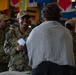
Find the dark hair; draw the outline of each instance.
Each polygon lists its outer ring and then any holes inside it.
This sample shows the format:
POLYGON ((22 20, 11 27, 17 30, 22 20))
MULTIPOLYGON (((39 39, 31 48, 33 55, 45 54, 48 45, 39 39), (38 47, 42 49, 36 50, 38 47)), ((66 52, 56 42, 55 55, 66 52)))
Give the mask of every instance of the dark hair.
POLYGON ((57 4, 58 3, 50 3, 48 4, 44 7, 42 11, 42 15, 45 20, 59 20, 61 18, 61 14, 60 11, 61 11, 57 4))

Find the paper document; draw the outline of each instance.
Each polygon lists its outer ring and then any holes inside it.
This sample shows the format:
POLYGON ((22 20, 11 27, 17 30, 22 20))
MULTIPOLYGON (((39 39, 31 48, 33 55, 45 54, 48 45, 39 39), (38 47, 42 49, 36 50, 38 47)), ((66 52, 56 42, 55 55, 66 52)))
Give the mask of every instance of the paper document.
POLYGON ((26 40, 22 38, 17 41, 19 45, 24 45, 26 42, 26 40))

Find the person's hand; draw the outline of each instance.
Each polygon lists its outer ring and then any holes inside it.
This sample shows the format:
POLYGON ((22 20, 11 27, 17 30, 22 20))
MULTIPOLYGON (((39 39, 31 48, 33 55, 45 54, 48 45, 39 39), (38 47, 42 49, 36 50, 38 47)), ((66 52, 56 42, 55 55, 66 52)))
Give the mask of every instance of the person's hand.
POLYGON ((19 51, 23 50, 24 47, 22 45, 18 45, 20 46, 17 46, 16 50, 19 51))

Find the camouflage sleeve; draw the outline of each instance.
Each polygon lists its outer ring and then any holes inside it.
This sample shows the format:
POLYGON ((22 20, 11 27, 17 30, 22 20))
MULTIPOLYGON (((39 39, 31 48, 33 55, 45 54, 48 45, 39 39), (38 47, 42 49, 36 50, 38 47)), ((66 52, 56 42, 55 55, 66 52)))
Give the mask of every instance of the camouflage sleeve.
POLYGON ((10 41, 9 41, 12 35, 12 32, 10 30, 8 33, 7 31, 5 38, 6 36, 4 44, 4 50, 7 55, 9 54, 10 55, 15 54, 15 52, 16 52, 14 48, 12 50, 12 47, 10 46, 12 46, 10 41))

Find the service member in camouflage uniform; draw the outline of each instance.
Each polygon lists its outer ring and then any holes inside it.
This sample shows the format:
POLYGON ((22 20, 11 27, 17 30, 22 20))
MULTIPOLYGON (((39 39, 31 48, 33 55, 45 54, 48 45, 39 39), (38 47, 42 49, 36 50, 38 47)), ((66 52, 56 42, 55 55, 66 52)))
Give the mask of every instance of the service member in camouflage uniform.
POLYGON ((8 57, 5 53, 3 49, 3 48, 5 37, 6 32, 9 31, 9 25, 10 21, 8 17, 4 14, 0 14, 0 71, 4 71, 8 69, 7 65, 8 61, 8 57))
POLYGON ((65 23, 65 27, 68 28, 73 37, 73 47, 75 58, 75 66, 76 64, 76 34, 75 30, 76 24, 76 18, 74 18, 67 20, 65 23))
MULTIPOLYGON (((28 28, 30 21, 29 23, 30 19, 29 21, 30 16, 28 15, 26 11, 22 11, 18 13, 17 18, 20 25, 18 25, 20 26, 9 31, 6 35, 6 39, 4 45, 4 49, 5 53, 10 55, 10 59, 8 67, 9 67, 9 72, 10 70, 13 71, 22 71, 29 70, 28 62, 28 58, 27 55, 26 55, 24 50, 18 51, 17 50, 17 46, 19 45, 17 41, 21 38, 27 39, 28 36, 31 30, 31 29, 28 28)), ((22 45, 21 47, 23 47, 22 45)))

